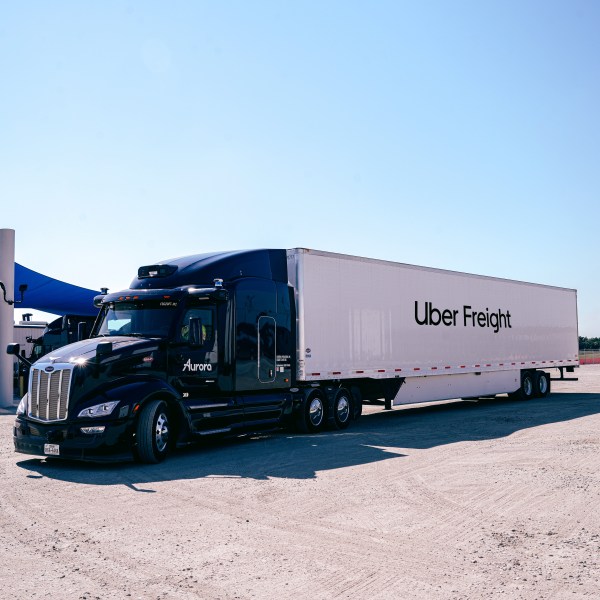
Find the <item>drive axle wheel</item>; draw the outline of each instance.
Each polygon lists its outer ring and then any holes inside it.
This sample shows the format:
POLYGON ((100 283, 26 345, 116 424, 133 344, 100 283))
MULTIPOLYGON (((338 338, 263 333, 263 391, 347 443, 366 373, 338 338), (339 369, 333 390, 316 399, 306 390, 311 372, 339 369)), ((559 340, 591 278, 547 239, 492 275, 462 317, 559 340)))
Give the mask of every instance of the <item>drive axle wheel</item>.
POLYGON ((323 395, 320 391, 316 391, 302 401, 296 416, 296 426, 299 431, 306 433, 315 433, 321 430, 323 426, 325 418, 325 400, 323 395))
POLYGON ((357 386, 353 386, 350 390, 351 395, 353 402, 352 406, 353 408, 353 412, 352 416, 353 420, 358 420, 362 413, 362 395, 359 388, 357 386))
POLYGON ((352 416, 352 408, 353 404, 351 395, 346 389, 342 388, 337 393, 334 400, 333 409, 333 425, 335 429, 344 429, 348 427, 352 416))
POLYGON ((158 463, 165 459, 169 450, 169 416, 167 404, 163 401, 159 400, 154 400, 146 404, 143 408, 139 417, 136 430, 137 448, 137 454, 141 462, 148 463, 158 463))

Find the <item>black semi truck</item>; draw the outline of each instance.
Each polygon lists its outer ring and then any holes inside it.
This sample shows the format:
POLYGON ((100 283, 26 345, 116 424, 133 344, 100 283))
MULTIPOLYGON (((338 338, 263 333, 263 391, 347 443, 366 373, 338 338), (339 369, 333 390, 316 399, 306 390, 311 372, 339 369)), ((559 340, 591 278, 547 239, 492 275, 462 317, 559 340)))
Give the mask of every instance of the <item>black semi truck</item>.
MULTIPOLYGON (((190 256, 140 268, 129 289, 96 297, 95 302, 100 311, 89 339, 58 348, 30 366, 29 389, 18 407, 14 435, 15 450, 22 453, 99 461, 133 458, 149 463, 161 462, 173 447, 205 436, 225 435, 290 426, 305 432, 319 430, 325 426, 344 428, 361 413, 361 403, 338 385, 317 390, 313 385, 299 387, 295 374, 295 349, 296 305, 293 287, 288 283, 286 250, 256 250, 190 256)), ((7 352, 19 356, 19 344, 10 344, 7 352)))
MULTIPOLYGON (((576 290, 552 287, 304 249, 239 251, 195 255, 141 267, 127 290, 95 297, 99 313, 90 337, 54 350, 31 365, 27 392, 19 406, 13 435, 16 452, 92 460, 134 457, 147 464, 162 461, 173 447, 209 436, 222 436, 289 426, 303 432, 317 432, 323 428, 344 429, 361 414, 362 400, 382 400, 387 405, 510 393, 522 399, 546 396, 550 391, 549 368, 571 371, 578 365, 576 290)), ((11 344, 7 351, 19 356, 19 344, 11 344)))

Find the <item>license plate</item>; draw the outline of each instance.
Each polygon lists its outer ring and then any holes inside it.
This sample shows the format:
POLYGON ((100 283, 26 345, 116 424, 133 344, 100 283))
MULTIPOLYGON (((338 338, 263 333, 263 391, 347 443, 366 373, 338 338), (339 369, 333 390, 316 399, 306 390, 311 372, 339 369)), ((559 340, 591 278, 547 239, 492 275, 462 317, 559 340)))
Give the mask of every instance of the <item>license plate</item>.
POLYGON ((47 455, 60 455, 60 449, 58 444, 44 444, 44 453, 47 455))

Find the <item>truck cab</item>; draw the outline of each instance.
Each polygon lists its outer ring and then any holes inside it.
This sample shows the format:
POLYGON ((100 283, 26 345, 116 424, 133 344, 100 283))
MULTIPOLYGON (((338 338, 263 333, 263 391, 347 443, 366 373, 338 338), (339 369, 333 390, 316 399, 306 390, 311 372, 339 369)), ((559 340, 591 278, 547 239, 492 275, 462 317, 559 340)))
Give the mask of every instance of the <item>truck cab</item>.
POLYGON ((291 423, 293 406, 294 356, 292 325, 295 321, 292 287, 288 286, 285 251, 260 250, 246 252, 199 255, 141 267, 127 290, 98 296, 94 301, 100 313, 89 338, 52 351, 32 364, 28 391, 18 408, 14 436, 16 450, 27 453, 99 460, 133 456, 144 462, 162 461, 171 447, 205 436, 279 427, 291 423))

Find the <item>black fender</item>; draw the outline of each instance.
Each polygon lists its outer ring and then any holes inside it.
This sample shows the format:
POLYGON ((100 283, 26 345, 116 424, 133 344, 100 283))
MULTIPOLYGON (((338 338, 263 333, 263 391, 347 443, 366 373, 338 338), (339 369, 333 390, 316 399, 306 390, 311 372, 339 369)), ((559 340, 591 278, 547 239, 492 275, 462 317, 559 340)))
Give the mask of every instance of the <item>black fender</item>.
POLYGON ((153 399, 161 399, 166 401, 173 412, 176 431, 175 439, 186 434, 191 430, 191 424, 188 413, 183 406, 181 396, 177 391, 164 380, 150 377, 146 378, 125 378, 113 381, 97 389, 91 394, 80 399, 77 405, 77 412, 87 407, 109 401, 119 400, 120 403, 115 412, 115 417, 129 419, 136 422, 142 406, 153 399))

